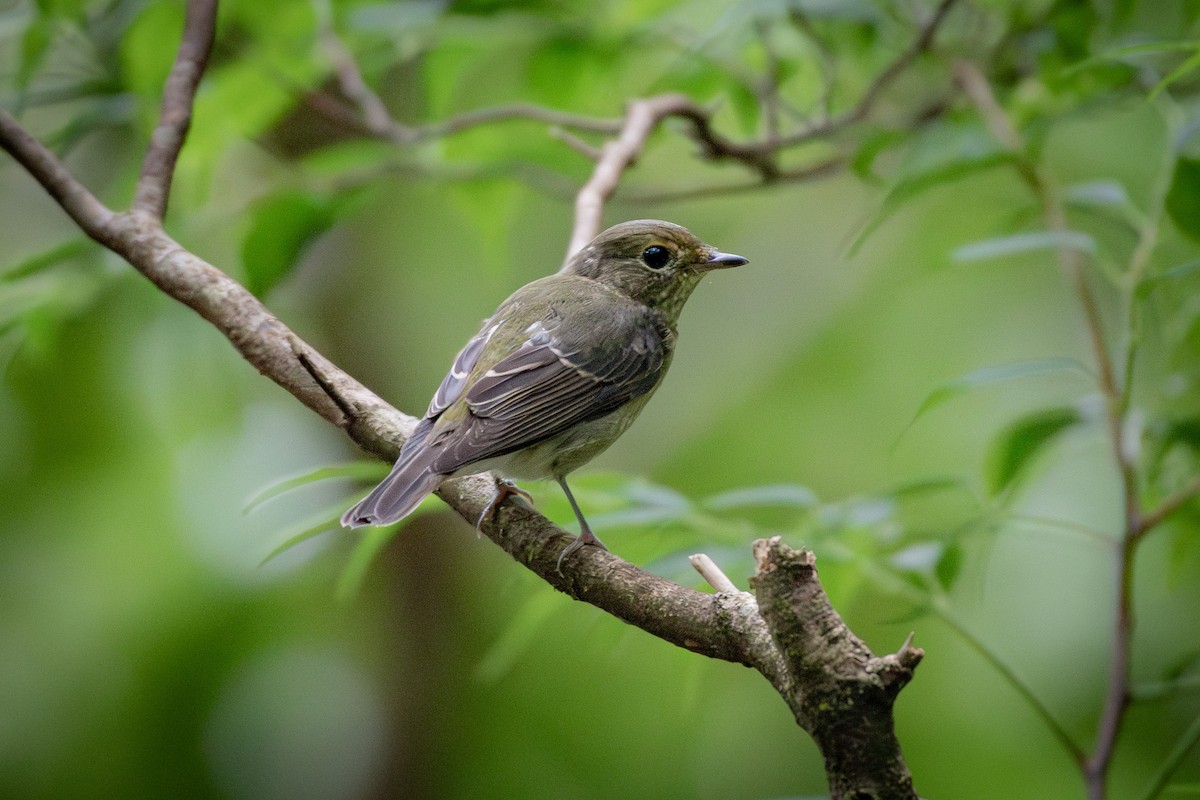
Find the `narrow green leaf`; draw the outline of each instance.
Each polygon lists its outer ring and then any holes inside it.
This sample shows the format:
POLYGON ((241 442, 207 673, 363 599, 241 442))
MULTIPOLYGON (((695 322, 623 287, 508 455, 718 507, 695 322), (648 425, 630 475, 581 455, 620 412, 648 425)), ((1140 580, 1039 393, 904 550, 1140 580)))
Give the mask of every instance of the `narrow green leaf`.
POLYGON ((0 281, 11 281, 30 276, 48 268, 91 252, 95 246, 91 239, 83 237, 66 241, 28 257, 0 271, 0 281))
POLYGON ((1142 57, 1181 52, 1194 52, 1200 49, 1200 41, 1172 41, 1146 42, 1116 47, 1094 56, 1071 64, 1059 72, 1057 78, 1063 79, 1079 73, 1114 61, 1135 63, 1142 57))
POLYGON ((263 489, 248 501, 242 512, 246 515, 262 504, 295 488, 331 478, 347 478, 368 481, 382 479, 387 472, 388 466, 382 462, 369 460, 361 460, 344 464, 321 467, 306 473, 277 482, 263 489))
POLYGON ((242 258, 247 288, 256 295, 261 296, 287 275, 310 244, 333 225, 337 217, 335 204, 327 198, 305 192, 285 191, 269 197, 257 204, 251 212, 250 226, 242 244, 242 258))
POLYGON ((1165 201, 1167 212, 1177 227, 1191 238, 1200 239, 1200 160, 1180 156, 1177 162, 1171 184, 1165 201))
POLYGON ((1158 83, 1150 92, 1149 97, 1152 99, 1159 95, 1164 90, 1187 74, 1194 71, 1200 67, 1200 50, 1198 50, 1173 70, 1158 83))
POLYGON ((283 542, 271 550, 260 562, 259 567, 263 566, 282 553, 301 543, 328 531, 340 529, 338 516, 324 517, 318 522, 305 527, 297 532, 286 537, 283 542))
POLYGON ((21 38, 21 57, 14 83, 19 92, 24 92, 28 87, 33 75, 41 65, 49 48, 52 27, 56 22, 43 17, 34 20, 25 30, 21 38))
POLYGON ((440 503, 434 496, 430 495, 425 498, 411 513, 398 522, 384 526, 371 526, 361 530, 361 537, 354 547, 339 578, 335 594, 339 601, 349 601, 358 593, 369 569, 385 545, 414 520, 442 507, 440 503))
POLYGON ((1145 278, 1137 286, 1136 293, 1139 298, 1143 298, 1147 296, 1162 283, 1177 280, 1200 270, 1200 260, 1192 260, 1171 268, 1161 274, 1145 278))
POLYGON ((1123 185, 1116 181, 1110 180, 1099 180, 1071 185, 1066 189, 1064 195, 1067 202, 1078 205, 1109 206, 1123 206, 1129 204, 1129 197, 1123 185))
POLYGON ((1082 421, 1079 412, 1073 408, 1058 408, 1037 412, 1021 419, 1004 431, 993 444, 989 460, 988 479, 989 489, 994 496, 1007 488, 1026 470, 1028 466, 1047 446, 1066 430, 1082 421))
POLYGON ((782 506, 806 509, 817 505, 818 499, 815 493, 807 487, 795 484, 776 484, 735 489, 715 494, 702 501, 702 507, 714 511, 766 506, 782 506))
POLYGON ((1038 231, 1020 233, 976 242, 961 246, 952 252, 951 258, 956 262, 964 263, 1044 250, 1071 249, 1090 254, 1094 253, 1096 249, 1095 241, 1090 235, 1076 231, 1038 231))
POLYGON ((511 618, 498 638, 483 655, 475 670, 476 678, 488 684, 493 684, 509 674, 517 660, 529 649, 554 613, 563 606, 561 600, 552 592, 534 592, 511 618))
POLYGON ((955 541, 945 546, 934 567, 934 575, 940 587, 945 591, 950 590, 961 572, 964 558, 962 549, 955 541))
POLYGON ((386 544, 391 541, 404 525, 398 523, 393 525, 364 528, 360 539, 353 549, 346 564, 339 577, 335 591, 335 596, 339 601, 346 602, 357 596, 368 571, 386 544))
POLYGON ((1065 373, 1075 373, 1094 381, 1094 374, 1084 365, 1075 359, 1058 357, 1038 359, 988 366, 947 382, 934 389, 919 406, 912 422, 950 400, 978 387, 1037 376, 1065 373))
POLYGON ((896 568, 907 572, 931 573, 943 554, 944 548, 943 543, 930 541, 913 544, 893 554, 890 560, 892 565, 896 568))
POLYGON ((855 237, 849 249, 849 255, 854 255, 869 236, 902 207, 924 193, 997 167, 1013 163, 1013 155, 1006 152, 991 152, 980 155, 958 159, 945 163, 941 163, 907 176, 897 183, 885 197, 878 210, 864 225, 855 237))
POLYGON ((911 135, 911 132, 896 130, 882 130, 869 135, 865 138, 854 154, 851 163, 851 168, 860 179, 867 181, 881 181, 881 176, 876 173, 874 169, 875 162, 881 154, 901 143, 907 141, 911 135))

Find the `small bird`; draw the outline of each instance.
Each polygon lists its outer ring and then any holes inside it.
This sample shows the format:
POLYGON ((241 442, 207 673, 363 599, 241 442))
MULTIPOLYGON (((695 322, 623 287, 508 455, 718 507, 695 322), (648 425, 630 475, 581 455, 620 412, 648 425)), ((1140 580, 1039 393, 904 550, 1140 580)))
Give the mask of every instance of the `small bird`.
MULTIPOLYGON (((386 525, 405 517, 447 478, 493 470, 508 478, 553 478, 562 488, 578 520, 581 533, 561 554, 557 563, 586 544, 604 548, 587 523, 566 482, 567 475, 606 449, 628 428, 661 383, 671 361, 676 341, 676 324, 685 301, 708 271, 748 264, 744 257, 716 251, 679 225, 654 219, 621 223, 602 232, 572 258, 559 273, 530 282, 506 299, 460 352, 433 397, 425 415, 404 444, 392 471, 369 495, 342 516, 342 526, 386 525)), ((507 480, 500 480, 496 496, 480 518, 481 525, 511 493, 529 496, 507 480)))

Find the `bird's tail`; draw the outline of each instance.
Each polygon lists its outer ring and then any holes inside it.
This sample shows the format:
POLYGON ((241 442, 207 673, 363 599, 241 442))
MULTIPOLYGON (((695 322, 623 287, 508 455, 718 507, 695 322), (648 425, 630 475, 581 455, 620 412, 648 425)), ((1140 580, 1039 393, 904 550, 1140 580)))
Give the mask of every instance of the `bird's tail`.
POLYGON ((436 489, 447 476, 433 471, 422 459, 400 459, 391 472, 369 495, 345 513, 341 519, 342 526, 352 528, 373 525, 382 526, 398 521, 413 511, 422 500, 436 489))

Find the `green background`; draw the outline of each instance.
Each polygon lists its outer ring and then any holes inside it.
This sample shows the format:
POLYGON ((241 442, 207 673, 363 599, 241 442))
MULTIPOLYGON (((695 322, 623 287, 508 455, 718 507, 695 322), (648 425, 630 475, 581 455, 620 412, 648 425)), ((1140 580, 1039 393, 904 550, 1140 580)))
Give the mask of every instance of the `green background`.
MULTIPOLYGON (((364 564, 363 533, 331 530, 259 563, 291 535, 348 506, 367 482, 313 481, 246 511, 252 498, 281 480, 360 457, 349 441, 243 362, 219 333, 114 257, 82 242, 63 214, 12 161, 0 159, 0 356, 0 797, 358 798, 362 797, 749 798, 818 796, 827 791, 819 753, 758 673, 683 652, 551 590, 434 501, 364 564), (40 267, 27 260, 67 242, 68 249, 40 267)), ((895 651, 911 630, 928 655, 896 706, 898 731, 919 792, 929 798, 1082 797, 1077 768, 1034 711, 956 626, 997 654, 1081 745, 1089 748, 1107 677, 1120 494, 1092 377, 1060 360, 1093 363, 1077 299, 1046 248, 985 260, 955 258, 958 247, 1039 226, 1029 193, 1009 168, 977 169, 899 197, 888 192, 935 163, 969 163, 989 137, 965 103, 930 128, 906 128, 903 114, 949 86, 946 53, 920 61, 880 110, 902 140, 875 164, 883 180, 854 175, 679 201, 652 195, 749 178, 735 164, 703 165, 680 136, 661 132, 606 211, 606 220, 669 218, 751 265, 705 279, 684 311, 672 374, 627 436, 572 482, 599 535, 622 557, 693 586, 686 554, 707 551, 744 588, 753 538, 774 533, 814 549, 833 604, 877 653, 895 651), (1084 421, 1019 452, 1019 476, 995 492, 998 440, 1028 414, 1067 407, 1084 421), (781 486, 788 502, 720 510, 705 501, 729 490, 781 486), (1004 380, 953 381, 992 365, 1058 358, 1004 380)), ((571 196, 590 166, 534 122, 510 122, 403 150, 331 133, 296 101, 296 89, 325 81, 308 4, 227 2, 172 199, 168 230, 195 253, 251 285, 287 325, 400 409, 419 414, 460 345, 508 292, 558 268, 572 222, 571 196)), ((679 88, 723 103, 717 123, 740 139, 762 123, 727 71, 761 69, 753 19, 784 31, 787 5, 478 3, 448 9, 424 2, 335 9, 366 74, 402 118, 436 120, 462 110, 517 100, 614 117, 625 99, 679 88)), ((1198 31, 1194 3, 975 3, 954 11, 946 51, 996 51, 998 91, 1044 168, 1062 184, 1116 186, 1141 210, 1174 173, 1174 199, 1149 270, 1159 276, 1198 258, 1185 211, 1193 184, 1174 167, 1176 136, 1194 120, 1194 78, 1186 75, 1153 100, 1141 69, 1169 73, 1191 50, 1063 77, 1064 68, 1136 41, 1192 42, 1198 31)), ((104 200, 125 206, 179 32, 180 3, 12 4, 0 9, 0 92, 104 200)), ((1110 781, 1114 797, 1136 797, 1199 712, 1200 512, 1194 504, 1147 539, 1137 556, 1133 677, 1140 686, 1183 678, 1184 687, 1134 702, 1110 781)), ((1198 274, 1185 269, 1147 294, 1136 403, 1152 500, 1197 470, 1193 440, 1162 434, 1197 421, 1198 274)), ((843 108, 912 36, 905 3, 803 3, 837 49, 843 108)), ((1092 271, 1111 343, 1124 335, 1119 279, 1136 239, 1095 209, 1072 220, 1101 248, 1092 271)), ((810 108, 818 89, 814 53, 779 33, 795 104, 810 108)), ((1165 798, 1200 793, 1200 751, 1174 771, 1165 798)), ((573 517, 555 486, 530 485, 543 511, 566 525, 573 517)))

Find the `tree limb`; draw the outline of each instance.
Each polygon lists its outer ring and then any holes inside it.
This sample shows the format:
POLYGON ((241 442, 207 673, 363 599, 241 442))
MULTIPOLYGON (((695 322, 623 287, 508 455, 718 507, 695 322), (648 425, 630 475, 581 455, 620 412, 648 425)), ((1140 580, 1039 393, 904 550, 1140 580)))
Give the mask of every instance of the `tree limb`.
POLYGON ((165 214, 176 161, 189 129, 196 90, 205 70, 215 35, 217 0, 191 0, 187 5, 184 29, 180 46, 167 80, 159 122, 152 134, 149 147, 138 179, 132 207, 134 211, 143 212, 162 220, 165 214))

